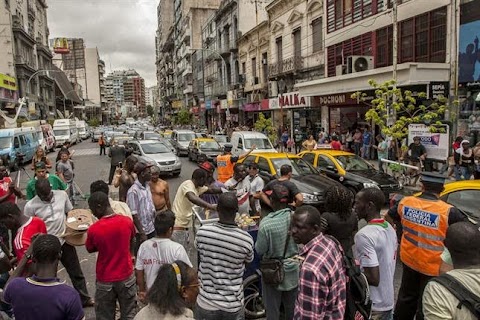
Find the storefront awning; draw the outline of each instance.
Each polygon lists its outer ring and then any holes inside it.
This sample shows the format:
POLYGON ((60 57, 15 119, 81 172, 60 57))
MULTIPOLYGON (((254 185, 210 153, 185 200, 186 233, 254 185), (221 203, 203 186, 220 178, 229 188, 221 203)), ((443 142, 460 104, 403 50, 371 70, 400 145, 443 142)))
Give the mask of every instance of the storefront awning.
MULTIPOLYGON (((320 79, 296 84, 295 87, 302 96, 319 96, 342 93, 370 90, 372 89, 368 83, 371 78, 378 83, 383 83, 392 79, 393 67, 389 67, 379 68, 357 73, 348 74, 340 76, 320 79)), ((449 81, 449 76, 450 68, 449 64, 443 63, 406 63, 397 65, 397 86, 405 86, 423 84, 427 84, 432 81, 449 81)))

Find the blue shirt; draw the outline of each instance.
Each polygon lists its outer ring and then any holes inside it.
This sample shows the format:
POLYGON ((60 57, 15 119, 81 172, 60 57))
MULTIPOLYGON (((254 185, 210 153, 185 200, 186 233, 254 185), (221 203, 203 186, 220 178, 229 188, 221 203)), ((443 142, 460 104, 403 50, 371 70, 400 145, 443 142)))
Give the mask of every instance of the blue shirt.
POLYGON ((370 145, 371 143, 371 133, 367 131, 363 133, 363 144, 366 145, 370 145))
POLYGON ((27 278, 16 278, 11 280, 4 292, 4 301, 11 305, 16 319, 29 320, 35 320, 40 318, 51 320, 79 320, 84 318, 84 313, 79 295, 75 289, 54 278, 52 279, 39 279, 34 276, 27 278))

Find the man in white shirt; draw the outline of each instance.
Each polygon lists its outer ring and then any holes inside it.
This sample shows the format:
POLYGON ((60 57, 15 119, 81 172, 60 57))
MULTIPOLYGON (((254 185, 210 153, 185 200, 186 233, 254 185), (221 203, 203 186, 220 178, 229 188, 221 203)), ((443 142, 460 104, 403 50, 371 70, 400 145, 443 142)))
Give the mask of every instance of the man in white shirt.
POLYGON ((258 171, 258 167, 257 163, 250 163, 248 166, 249 173, 249 177, 251 189, 252 201, 251 206, 252 210, 255 215, 261 215, 261 206, 260 199, 262 191, 265 185, 264 180, 259 176, 258 171))
POLYGON ((235 191, 237 196, 239 212, 237 212, 241 214, 245 213, 249 214, 250 210, 251 184, 247 176, 246 168, 244 164, 238 163, 234 166, 234 176, 225 182, 225 187, 229 190, 235 191))
POLYGON ((73 209, 73 207, 66 192, 62 190, 52 190, 49 181, 45 179, 36 180, 35 189, 37 195, 25 204, 24 213, 27 217, 37 217, 41 219, 45 222, 48 234, 54 235, 58 237, 62 245, 62 255, 60 260, 65 268, 72 282, 73 286, 80 295, 84 307, 90 307, 94 305, 93 299, 89 296, 84 275, 83 274, 75 247, 71 246, 61 237, 65 232, 66 214, 73 209))
MULTIPOLYGON (((446 273, 462 285, 471 293, 480 298, 480 227, 469 222, 458 222, 448 227, 444 243, 451 255, 454 269, 446 273)), ((423 296, 423 311, 425 319, 432 320, 462 319, 467 320, 479 319, 478 315, 473 314, 465 305, 460 305, 460 301, 444 286, 436 281, 435 278, 426 285, 423 296)))
POLYGON ((372 320, 387 320, 391 319, 394 306, 394 286, 393 284, 396 261, 397 241, 396 233, 392 226, 381 217, 380 212, 385 202, 385 197, 382 191, 377 188, 366 188, 357 193, 355 200, 354 209, 359 219, 364 219, 368 222, 365 227, 359 230, 355 236, 355 241, 354 250, 356 259, 358 260, 370 286, 371 297, 372 301, 372 320))
POLYGON ((182 245, 169 239, 173 233, 173 229, 175 222, 175 216, 172 211, 168 210, 157 215, 154 222, 155 226, 156 236, 146 241, 140 246, 135 264, 137 284, 138 285, 139 297, 142 301, 145 299, 146 293, 152 286, 157 276, 158 271, 163 264, 170 264, 178 260, 183 261, 192 268, 192 265, 185 249, 182 245))

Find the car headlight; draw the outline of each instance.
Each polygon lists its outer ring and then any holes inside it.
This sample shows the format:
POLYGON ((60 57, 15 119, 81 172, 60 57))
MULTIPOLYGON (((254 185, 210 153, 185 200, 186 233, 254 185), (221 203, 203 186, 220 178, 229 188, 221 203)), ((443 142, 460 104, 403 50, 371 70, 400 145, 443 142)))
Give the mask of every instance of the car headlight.
POLYGON ((375 188, 380 189, 378 185, 379 184, 373 183, 363 183, 363 188, 375 188))
POLYGON ((303 198, 303 202, 307 204, 310 203, 312 203, 320 201, 319 196, 312 194, 306 193, 302 193, 303 198))

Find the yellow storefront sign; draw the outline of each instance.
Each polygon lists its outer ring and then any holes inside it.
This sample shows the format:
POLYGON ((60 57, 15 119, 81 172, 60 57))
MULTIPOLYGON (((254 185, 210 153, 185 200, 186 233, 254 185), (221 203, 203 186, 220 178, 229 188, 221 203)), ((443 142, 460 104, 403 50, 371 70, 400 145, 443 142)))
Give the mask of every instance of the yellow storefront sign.
POLYGON ((170 104, 172 104, 172 108, 177 109, 181 109, 183 106, 183 100, 175 100, 170 104))
POLYGON ((13 91, 15 91, 17 90, 16 79, 13 77, 3 74, 0 73, 0 87, 3 88, 13 91))

